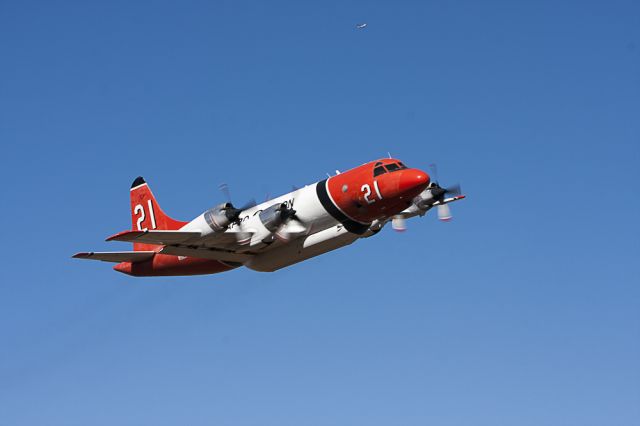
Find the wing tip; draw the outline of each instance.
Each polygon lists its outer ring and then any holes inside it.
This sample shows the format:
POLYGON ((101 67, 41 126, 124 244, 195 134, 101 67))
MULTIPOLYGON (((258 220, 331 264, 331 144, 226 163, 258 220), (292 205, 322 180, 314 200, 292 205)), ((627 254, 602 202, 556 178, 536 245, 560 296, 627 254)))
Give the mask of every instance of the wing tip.
POLYGON ((78 252, 71 257, 81 259, 87 258, 94 254, 92 253, 94 252, 78 252))

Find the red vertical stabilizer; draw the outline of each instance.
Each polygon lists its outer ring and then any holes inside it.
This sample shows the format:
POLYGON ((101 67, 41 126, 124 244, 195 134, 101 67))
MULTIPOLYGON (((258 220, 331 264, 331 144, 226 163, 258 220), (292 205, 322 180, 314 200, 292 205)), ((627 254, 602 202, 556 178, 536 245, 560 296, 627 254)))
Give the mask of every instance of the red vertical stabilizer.
MULTIPOLYGON (((142 177, 137 177, 132 184, 130 191, 132 230, 144 231, 149 230, 177 230, 184 226, 188 222, 177 221, 166 215, 160 207, 155 198, 148 185, 142 177)), ((140 243, 133 243, 134 251, 141 251, 156 250, 158 246, 140 243)))

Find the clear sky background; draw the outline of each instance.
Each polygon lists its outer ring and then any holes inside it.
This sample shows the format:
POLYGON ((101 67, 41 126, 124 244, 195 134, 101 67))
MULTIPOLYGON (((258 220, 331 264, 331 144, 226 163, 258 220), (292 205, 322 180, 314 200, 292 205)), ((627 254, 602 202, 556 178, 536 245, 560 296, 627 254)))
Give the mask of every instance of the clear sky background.
POLYGON ((85 1, 4 1, 0 3, 0 122, 3 242, 0 275, 0 425, 577 425, 640 425, 640 200, 640 5, 639 1, 415 2, 85 1), (237 202, 279 194, 389 153, 418 168, 437 161, 443 183, 461 182, 468 199, 452 206, 454 222, 442 224, 432 215, 410 221, 404 235, 386 229, 375 237, 270 275, 243 269, 212 276, 138 279, 112 272, 110 264, 70 259, 75 251, 128 250, 129 244, 104 242, 104 237, 129 228, 129 185, 138 174, 146 178, 165 211, 186 221, 222 200, 217 184, 227 181, 237 202), (353 28, 360 21, 370 24, 364 31, 353 28))

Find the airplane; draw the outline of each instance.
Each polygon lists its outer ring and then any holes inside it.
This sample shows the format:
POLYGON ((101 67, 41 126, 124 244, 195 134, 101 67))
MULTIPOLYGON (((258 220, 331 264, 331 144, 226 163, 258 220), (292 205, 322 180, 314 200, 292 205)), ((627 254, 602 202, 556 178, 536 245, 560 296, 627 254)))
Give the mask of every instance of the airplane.
MULTIPOLYGON (((423 215, 435 207, 441 220, 446 221, 451 218, 449 203, 463 199, 459 186, 442 187, 423 170, 407 167, 398 159, 386 158, 370 162, 298 189, 260 204, 253 203, 237 208, 229 201, 211 208, 189 222, 175 220, 163 212, 144 178, 138 176, 131 185, 130 198, 132 228, 109 237, 105 241, 133 242, 133 251, 95 252, 76 253, 73 258, 97 260, 117 263, 112 269, 133 276, 177 276, 221 273, 243 266, 256 271, 272 272, 353 243, 357 240, 375 235, 390 221, 394 230, 401 231, 406 230, 405 219, 423 215)), ((438 172, 433 165, 432 176, 438 172)))

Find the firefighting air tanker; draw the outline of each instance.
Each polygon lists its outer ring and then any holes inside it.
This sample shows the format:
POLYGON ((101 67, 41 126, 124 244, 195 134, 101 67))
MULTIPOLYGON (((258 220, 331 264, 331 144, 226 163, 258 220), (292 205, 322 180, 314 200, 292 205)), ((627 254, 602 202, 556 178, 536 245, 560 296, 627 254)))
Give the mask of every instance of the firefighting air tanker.
POLYGON ((441 220, 449 220, 451 216, 447 204, 464 198, 458 186, 443 188, 424 171, 406 167, 400 160, 390 158, 370 162, 299 189, 257 205, 252 203, 237 209, 230 201, 209 209, 188 223, 172 219, 162 211, 145 180, 141 176, 135 179, 130 190, 132 229, 110 236, 107 241, 133 242, 133 251, 101 252, 84 252, 75 254, 73 258, 98 260, 118 263, 113 267, 116 271, 135 276, 171 276, 219 273, 243 266, 258 271, 271 272, 350 244, 358 239, 376 235, 389 221, 397 232, 405 230, 405 219, 423 215, 435 206, 441 220))

